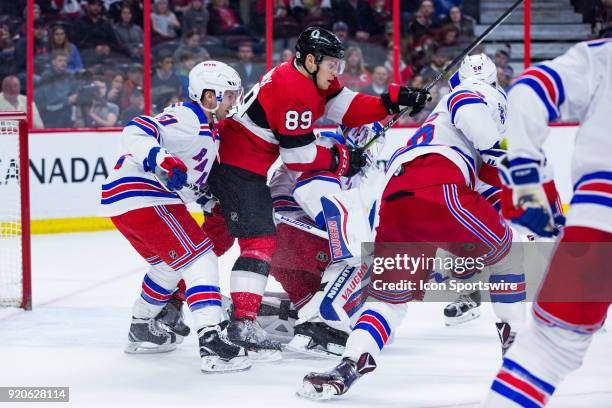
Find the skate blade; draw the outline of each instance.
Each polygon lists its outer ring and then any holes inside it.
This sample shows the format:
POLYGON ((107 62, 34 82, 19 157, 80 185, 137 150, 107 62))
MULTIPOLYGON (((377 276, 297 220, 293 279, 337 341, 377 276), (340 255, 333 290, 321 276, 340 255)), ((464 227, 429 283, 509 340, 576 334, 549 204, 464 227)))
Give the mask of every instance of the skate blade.
POLYGON ((251 362, 258 363, 266 363, 271 362, 278 361, 282 359, 282 352, 279 350, 266 349, 264 350, 247 350, 248 358, 251 362))
POLYGON ((286 350, 310 356, 314 356, 327 359, 336 359, 340 357, 344 351, 344 347, 337 345, 334 351, 325 350, 321 348, 308 348, 307 346, 310 342, 310 337, 302 335, 296 335, 285 347, 286 350))
POLYGON ((131 342, 125 347, 124 352, 127 354, 154 354, 165 353, 170 352, 176 349, 176 344, 171 344, 159 345, 149 342, 131 342))
POLYGON ((335 394, 336 396, 334 387, 328 384, 323 384, 321 389, 319 392, 314 386, 314 385, 307 381, 304 381, 301 388, 296 391, 296 395, 302 398, 312 400, 321 401, 330 400, 335 394))
POLYGON ((480 317, 480 311, 476 308, 469 311, 458 317, 449 317, 445 316, 445 326, 456 326, 476 319, 480 317))
POLYGON ((202 358, 201 371, 206 374, 219 374, 237 372, 249 370, 251 367, 251 363, 247 356, 234 358, 229 361, 225 361, 216 356, 208 356, 202 358))

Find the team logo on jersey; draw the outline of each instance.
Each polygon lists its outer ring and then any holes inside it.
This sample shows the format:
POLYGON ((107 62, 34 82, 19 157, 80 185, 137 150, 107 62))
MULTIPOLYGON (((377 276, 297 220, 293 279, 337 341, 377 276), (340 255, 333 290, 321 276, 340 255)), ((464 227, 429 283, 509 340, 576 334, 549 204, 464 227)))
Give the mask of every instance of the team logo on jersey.
POLYGON ((329 260, 329 258, 328 254, 324 251, 319 251, 316 256, 317 261, 322 262, 328 262, 329 260))
POLYGON ((168 252, 168 256, 173 260, 175 260, 178 256, 178 255, 177 251, 173 250, 171 250, 168 252))
POLYGON ((498 106, 500 121, 502 125, 505 124, 506 116, 505 108, 503 107, 501 103, 498 102, 498 106))

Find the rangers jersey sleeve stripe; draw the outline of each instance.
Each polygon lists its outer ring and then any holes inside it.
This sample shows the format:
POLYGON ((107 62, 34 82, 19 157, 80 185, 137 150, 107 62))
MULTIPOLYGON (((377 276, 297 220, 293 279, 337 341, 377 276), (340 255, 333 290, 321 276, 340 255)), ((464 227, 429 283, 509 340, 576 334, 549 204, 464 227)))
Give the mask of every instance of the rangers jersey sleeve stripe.
POLYGON ((487 104, 478 94, 465 90, 461 90, 452 94, 448 99, 447 104, 447 108, 451 116, 451 123, 454 125, 455 116, 459 109, 463 106, 471 104, 487 104))
POLYGON ((159 143, 160 139, 160 135, 158 125, 150 118, 143 115, 136 117, 125 126, 136 126, 147 134, 155 138, 159 143))
POLYGON ((545 65, 537 65, 526 70, 512 86, 512 88, 519 85, 525 85, 533 89, 537 96, 544 104, 548 112, 548 120, 553 121, 559 118, 560 114, 559 110, 565 99, 565 92, 561 78, 555 70, 545 65))
POLYGON ((164 189, 161 184, 145 178, 137 177, 124 177, 107 184, 102 185, 102 195, 101 204, 105 205, 113 203, 126 198, 141 196, 146 197, 178 198, 180 197, 175 193, 170 192, 164 189))

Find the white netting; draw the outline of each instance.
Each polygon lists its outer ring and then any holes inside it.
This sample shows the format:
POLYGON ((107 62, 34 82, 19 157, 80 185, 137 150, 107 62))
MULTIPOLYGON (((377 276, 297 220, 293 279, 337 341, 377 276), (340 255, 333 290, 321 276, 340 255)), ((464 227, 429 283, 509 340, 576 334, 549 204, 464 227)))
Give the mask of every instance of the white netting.
POLYGON ((0 119, 0 126, 0 307, 13 306, 17 307, 21 304, 22 296, 22 282, 23 278, 21 233, 22 229, 21 216, 21 206, 19 176, 19 122, 15 120, 8 120, 0 119))

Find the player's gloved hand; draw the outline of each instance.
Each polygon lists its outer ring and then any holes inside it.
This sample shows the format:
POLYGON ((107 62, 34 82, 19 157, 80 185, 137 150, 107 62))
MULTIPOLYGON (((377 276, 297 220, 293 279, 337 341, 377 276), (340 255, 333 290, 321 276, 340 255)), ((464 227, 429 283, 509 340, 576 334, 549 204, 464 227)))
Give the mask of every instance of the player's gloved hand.
POLYGON ((335 144, 331 149, 332 155, 332 164, 331 171, 338 176, 350 177, 356 174, 368 163, 362 149, 358 148, 347 147, 344 145, 335 144))
POLYGON ((205 185, 199 189, 196 193, 196 195, 200 196, 196 199, 196 203, 200 205, 202 209, 205 216, 209 216, 212 215, 213 210, 219 201, 212 193, 207 185, 205 185))
POLYGON ((165 149, 158 147, 154 147, 149 152, 147 158, 148 170, 154 173, 159 180, 170 190, 181 190, 187 183, 187 167, 179 158, 171 154, 165 149))
POLYGON ((497 167, 501 161, 505 157, 506 151, 500 147, 500 143, 498 141, 495 145, 488 149, 484 149, 479 151, 482 162, 478 172, 478 178, 488 184, 498 187, 502 186, 499 179, 497 167))
POLYGON ((502 183, 502 213, 504 217, 531 230, 536 234, 543 237, 552 237, 558 234, 560 228, 565 222, 565 218, 562 214, 562 210, 558 193, 551 175, 546 173, 546 168, 541 165, 539 161, 531 159, 519 158, 509 161, 505 158, 498 164, 499 176, 502 183))
POLYGON ((407 106, 412 108, 410 115, 411 116, 418 114, 424 108, 426 103, 432 99, 428 91, 418 88, 405 87, 395 83, 389 84, 388 92, 381 95, 381 97, 388 114, 398 113, 402 109, 407 106))

